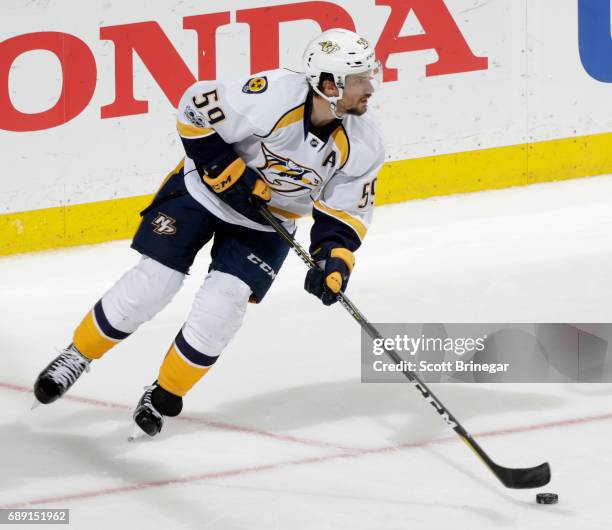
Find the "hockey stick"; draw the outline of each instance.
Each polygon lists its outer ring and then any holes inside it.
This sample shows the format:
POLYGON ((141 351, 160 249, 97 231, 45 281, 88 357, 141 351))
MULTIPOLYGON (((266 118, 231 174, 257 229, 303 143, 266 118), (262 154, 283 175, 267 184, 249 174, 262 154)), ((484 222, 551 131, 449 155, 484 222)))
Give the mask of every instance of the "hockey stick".
MULTIPOLYGON (((506 468, 495 463, 468 432, 433 393, 414 371, 402 370, 403 374, 432 406, 442 418, 474 452, 491 471, 506 487, 517 489, 537 488, 545 485, 551 480, 550 467, 548 463, 529 468, 506 468)), ((259 212, 275 230, 289 245, 309 268, 314 268, 318 266, 305 250, 271 213, 265 205, 258 205, 259 212)), ((343 292, 339 292, 337 299, 341 304, 366 332, 372 339, 384 339, 378 331, 364 316, 343 292)), ((385 353, 397 364, 402 364, 402 359, 395 350, 385 348, 385 353)))

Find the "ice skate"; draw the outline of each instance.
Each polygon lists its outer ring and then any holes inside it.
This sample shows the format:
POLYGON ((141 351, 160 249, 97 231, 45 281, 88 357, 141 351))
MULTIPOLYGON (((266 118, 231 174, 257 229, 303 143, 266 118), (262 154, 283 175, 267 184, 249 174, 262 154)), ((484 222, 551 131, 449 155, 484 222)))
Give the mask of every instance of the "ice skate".
MULTIPOLYGON (((136 424, 143 432, 152 437, 158 434, 162 429, 165 416, 171 417, 178 416, 182 409, 182 397, 174 395, 164 389, 155 382, 153 385, 147 386, 134 412, 133 417, 136 424)), ((139 437, 135 434, 139 431, 134 430, 128 439, 132 441, 139 437)))
POLYGON ((89 365, 91 360, 84 357, 72 344, 60 353, 39 375, 34 385, 34 393, 36 398, 39 403, 46 404, 52 403, 64 395, 67 391, 85 371, 89 371, 89 365))

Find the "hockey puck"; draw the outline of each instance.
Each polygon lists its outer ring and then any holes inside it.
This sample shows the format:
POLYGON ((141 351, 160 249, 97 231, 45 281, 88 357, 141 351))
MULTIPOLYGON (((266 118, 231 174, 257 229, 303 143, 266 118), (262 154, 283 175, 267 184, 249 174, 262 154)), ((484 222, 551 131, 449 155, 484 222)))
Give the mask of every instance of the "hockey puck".
POLYGON ((536 495, 536 502, 539 504, 554 504, 558 503, 558 495, 554 493, 540 493, 536 495))

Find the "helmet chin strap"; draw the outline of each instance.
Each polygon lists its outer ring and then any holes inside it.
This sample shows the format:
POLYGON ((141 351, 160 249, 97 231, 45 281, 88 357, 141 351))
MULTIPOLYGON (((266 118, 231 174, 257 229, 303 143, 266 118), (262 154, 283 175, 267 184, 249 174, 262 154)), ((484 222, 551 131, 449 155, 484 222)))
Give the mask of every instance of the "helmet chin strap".
POLYGON ((337 96, 327 96, 320 91, 317 86, 313 86, 313 90, 320 96, 324 99, 329 102, 330 109, 333 115, 337 119, 343 119, 344 115, 339 115, 337 112, 337 102, 342 99, 343 89, 338 87, 339 95, 337 96))

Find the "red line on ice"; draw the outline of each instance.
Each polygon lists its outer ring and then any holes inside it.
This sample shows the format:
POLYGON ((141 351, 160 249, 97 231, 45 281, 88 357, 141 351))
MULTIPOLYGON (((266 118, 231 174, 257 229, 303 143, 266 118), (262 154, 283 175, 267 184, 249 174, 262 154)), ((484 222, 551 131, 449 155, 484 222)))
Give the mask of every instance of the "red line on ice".
MULTIPOLYGON (((79 500, 110 495, 120 493, 126 493, 179 484, 188 484, 199 481, 237 476, 301 465, 315 464, 331 460, 355 458, 374 454, 378 454, 410 448, 420 448, 460 440, 456 435, 435 440, 365 449, 350 449, 340 446, 327 445, 343 450, 341 452, 320 456, 228 470, 154 481, 141 482, 136 484, 99 490, 87 491, 58 496, 33 499, 0 506, 0 508, 20 508, 73 500, 79 500)), ((487 437, 507 435, 545 429, 580 424, 612 419, 612 413, 547 422, 505 429, 476 433, 474 437, 487 437)), ((110 408, 125 410, 127 406, 85 398, 80 398, 72 396, 72 400, 110 408)), ((298 438, 281 436, 266 432, 236 427, 236 430, 256 434, 266 433, 265 435, 280 439, 290 439, 290 441, 300 441, 298 438)), ((21 392, 31 392, 27 388, 5 383, 0 383, 0 387, 21 392)), ((215 424, 202 420, 195 420, 205 424, 215 424)))
MULTIPOLYGON (((303 445, 330 449, 336 449, 346 451, 352 451, 356 448, 311 439, 273 433, 265 430, 248 427, 222 422, 208 420, 183 415, 173 419, 186 422, 204 425, 215 428, 246 433, 271 438, 282 441, 301 444, 303 445)), ((133 407, 121 404, 89 398, 81 397, 68 394, 61 399, 107 408, 132 411, 133 407)), ((33 393, 32 388, 6 383, 0 382, 0 388, 11 390, 24 393, 33 393)))

